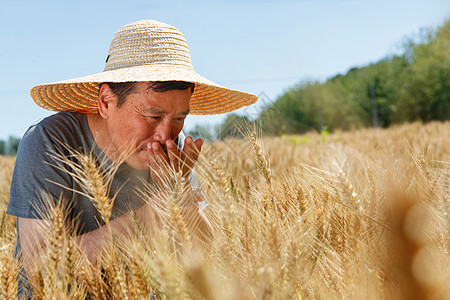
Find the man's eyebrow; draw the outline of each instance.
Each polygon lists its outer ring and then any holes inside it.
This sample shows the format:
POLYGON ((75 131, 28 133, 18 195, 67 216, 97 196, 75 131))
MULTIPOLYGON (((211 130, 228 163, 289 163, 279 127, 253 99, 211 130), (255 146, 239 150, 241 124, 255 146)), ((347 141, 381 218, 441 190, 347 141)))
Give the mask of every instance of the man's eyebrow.
POLYGON ((161 114, 167 114, 167 112, 165 111, 152 106, 148 107, 147 106, 144 110, 144 112, 148 113, 161 114))
MULTIPOLYGON (((167 114, 167 111, 159 109, 160 108, 152 107, 148 107, 144 109, 145 113, 162 114, 167 114)), ((186 115, 186 117, 189 113, 190 111, 189 109, 185 111, 183 111, 177 114, 178 115, 186 115)))

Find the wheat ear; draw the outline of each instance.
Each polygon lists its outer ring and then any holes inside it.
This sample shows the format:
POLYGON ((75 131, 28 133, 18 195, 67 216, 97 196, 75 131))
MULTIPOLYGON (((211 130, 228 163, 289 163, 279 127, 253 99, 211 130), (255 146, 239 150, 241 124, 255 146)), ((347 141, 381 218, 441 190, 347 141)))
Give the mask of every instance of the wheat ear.
POLYGON ((108 186, 104 176, 97 166, 95 161, 92 156, 88 156, 83 154, 78 155, 80 161, 82 174, 81 174, 84 178, 84 187, 91 196, 91 200, 94 206, 100 214, 105 224, 109 224, 109 220, 111 215, 112 208, 114 203, 114 198, 108 197, 108 186))
POLYGON ((3 245, 0 249, 0 295, 5 299, 15 299, 17 294, 18 287, 18 283, 16 280, 18 273, 18 266, 16 263, 16 261, 11 259, 11 255, 12 251, 9 249, 8 245, 3 245))

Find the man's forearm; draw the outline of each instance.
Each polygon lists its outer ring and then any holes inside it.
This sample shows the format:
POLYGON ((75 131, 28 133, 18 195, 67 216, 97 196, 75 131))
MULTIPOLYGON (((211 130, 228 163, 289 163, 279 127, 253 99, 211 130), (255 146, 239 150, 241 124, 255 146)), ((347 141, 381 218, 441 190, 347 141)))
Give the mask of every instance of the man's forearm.
POLYGON ((109 221, 109 226, 104 225, 90 232, 81 235, 77 237, 77 243, 85 256, 92 263, 96 263, 98 257, 106 250, 112 236, 113 236, 125 239, 132 237, 134 227, 136 221, 144 224, 144 226, 151 226, 155 224, 154 215, 151 211, 149 204, 145 204, 135 211, 131 211, 126 213, 121 216, 109 221))
POLYGON ((132 220, 130 213, 127 213, 109 222, 109 228, 105 225, 87 233, 80 235, 76 237, 76 241, 79 248, 83 254, 88 260, 90 263, 95 264, 99 255, 102 255, 111 237, 110 230, 112 235, 119 236, 125 236, 128 234, 133 221, 132 220))

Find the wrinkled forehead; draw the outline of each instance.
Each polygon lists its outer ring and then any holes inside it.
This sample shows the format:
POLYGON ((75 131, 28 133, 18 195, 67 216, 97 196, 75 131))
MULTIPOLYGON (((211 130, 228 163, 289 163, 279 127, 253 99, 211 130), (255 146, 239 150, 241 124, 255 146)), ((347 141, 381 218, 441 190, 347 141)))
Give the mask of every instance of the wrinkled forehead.
POLYGON ((156 92, 152 90, 142 89, 135 94, 129 95, 129 99, 133 102, 134 106, 140 110, 140 112, 147 114, 156 114, 163 115, 167 114, 182 115, 188 115, 190 111, 189 107, 191 95, 190 90, 173 90, 162 92, 156 92))

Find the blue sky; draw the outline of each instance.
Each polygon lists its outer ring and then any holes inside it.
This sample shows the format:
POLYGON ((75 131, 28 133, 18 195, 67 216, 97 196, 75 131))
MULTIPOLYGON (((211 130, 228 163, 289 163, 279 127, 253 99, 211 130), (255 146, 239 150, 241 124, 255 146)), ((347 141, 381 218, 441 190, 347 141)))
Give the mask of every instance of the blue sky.
MULTIPOLYGON (((279 96, 287 89, 297 83, 306 80, 324 80, 339 73, 344 73, 352 67, 366 65, 393 53, 401 53, 404 40, 418 34, 421 28, 436 28, 450 17, 450 1, 446 0, 290 0, 169 1, 131 0, 127 1, 109 0, 7 1, 1 0, 2 8, 0 12, 0 66, 0 102, 3 106, 0 121, 0 139, 5 139, 10 135, 21 137, 30 124, 53 113, 40 108, 30 99, 29 90, 34 85, 68 79, 102 71, 111 39, 116 30, 127 23, 144 19, 153 19, 176 26, 184 33, 189 46, 194 67, 199 74, 222 85, 256 94, 265 94, 257 104, 240 111, 255 117, 263 105, 279 96)), ((196 124, 216 124, 224 121, 225 115, 213 116, 189 116, 185 126, 189 130, 196 124)))

